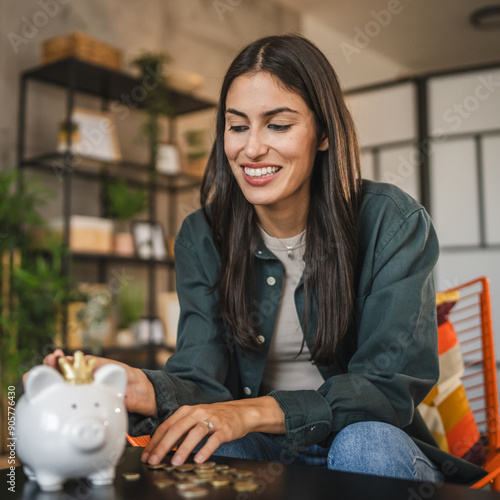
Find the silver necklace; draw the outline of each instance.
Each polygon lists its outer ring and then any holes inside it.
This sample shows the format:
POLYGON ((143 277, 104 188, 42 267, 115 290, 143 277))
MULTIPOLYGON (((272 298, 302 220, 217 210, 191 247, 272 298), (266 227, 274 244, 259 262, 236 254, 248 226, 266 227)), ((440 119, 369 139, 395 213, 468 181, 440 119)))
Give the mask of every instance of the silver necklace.
POLYGON ((287 256, 288 258, 293 260, 293 253, 292 253, 296 246, 301 244, 302 243, 302 239, 305 233, 304 231, 301 232, 299 240, 291 245, 287 245, 279 238, 264 230, 268 234, 277 240, 287 251, 287 256))

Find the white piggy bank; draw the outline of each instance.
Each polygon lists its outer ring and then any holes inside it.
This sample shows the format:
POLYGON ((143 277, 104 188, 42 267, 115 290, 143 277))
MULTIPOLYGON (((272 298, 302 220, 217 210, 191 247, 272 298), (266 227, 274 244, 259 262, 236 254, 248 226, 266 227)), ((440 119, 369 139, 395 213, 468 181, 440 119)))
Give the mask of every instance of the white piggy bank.
POLYGON ((16 407, 16 450, 25 472, 29 479, 37 481, 43 491, 52 491, 61 489, 65 479, 87 477, 93 485, 105 485, 113 482, 115 475, 115 469, 125 447, 128 422, 124 402, 124 396, 127 382, 125 370, 116 364, 106 364, 94 372, 94 382, 85 384, 72 385, 65 381, 58 371, 48 366, 36 366, 27 375, 24 394, 19 400, 16 407))

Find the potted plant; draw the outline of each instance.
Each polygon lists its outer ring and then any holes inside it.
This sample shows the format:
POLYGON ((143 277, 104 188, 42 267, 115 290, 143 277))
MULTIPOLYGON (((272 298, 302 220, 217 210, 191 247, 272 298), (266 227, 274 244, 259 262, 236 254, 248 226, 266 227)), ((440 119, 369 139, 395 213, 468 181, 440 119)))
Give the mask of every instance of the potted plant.
POLYGON ((135 285, 128 283, 122 288, 116 296, 117 318, 117 331, 116 344, 123 346, 129 346, 134 344, 134 335, 133 330, 134 326, 141 318, 144 311, 146 296, 144 287, 139 285, 135 285))
POLYGON ((75 145, 79 143, 80 137, 78 123, 71 121, 69 127, 68 126, 67 122, 63 121, 65 122, 60 123, 59 128, 57 150, 60 153, 64 153, 67 151, 68 143, 68 135, 70 135, 71 152, 74 153, 75 151, 75 145))
POLYGON ((188 173, 197 177, 202 177, 205 169, 208 157, 208 150, 206 144, 206 129, 192 129, 185 132, 184 136, 186 144, 187 171, 188 173))
POLYGON ((109 182, 106 187, 106 191, 109 216, 115 220, 114 251, 116 254, 129 256, 134 254, 134 246, 133 237, 130 230, 129 223, 132 218, 146 209, 146 191, 143 189, 131 189, 122 178, 117 181, 109 182))
POLYGON ((132 61, 132 66, 139 69, 142 82, 153 81, 153 83, 143 87, 145 95, 144 103, 146 114, 146 121, 143 127, 143 132, 147 139, 149 144, 150 154, 150 174, 154 175, 158 153, 158 146, 160 142, 160 127, 159 118, 163 116, 168 118, 174 116, 174 111, 170 101, 167 80, 164 74, 164 67, 166 63, 170 62, 170 56, 163 52, 144 52, 132 61))
MULTIPOLYGON (((20 387, 20 380, 24 372, 42 361, 44 355, 54 348, 54 341, 59 329, 58 319, 63 305, 69 300, 72 288, 70 281, 61 275, 61 263, 64 256, 62 247, 48 238, 43 255, 34 251, 35 244, 38 240, 34 230, 44 228, 44 220, 39 211, 49 194, 31 182, 23 181, 15 170, 4 168, 0 173, 0 254, 1 258, 0 273, 0 382, 2 386, 2 394, 9 387, 20 387)), ((3 419, 8 413, 5 406, 0 411, 3 419)), ((0 424, 1 432, 5 431, 6 427, 0 424)), ((0 402, 5 403, 5 399, 0 397, 0 402)), ((2 439, 2 446, 7 442, 2 439)))

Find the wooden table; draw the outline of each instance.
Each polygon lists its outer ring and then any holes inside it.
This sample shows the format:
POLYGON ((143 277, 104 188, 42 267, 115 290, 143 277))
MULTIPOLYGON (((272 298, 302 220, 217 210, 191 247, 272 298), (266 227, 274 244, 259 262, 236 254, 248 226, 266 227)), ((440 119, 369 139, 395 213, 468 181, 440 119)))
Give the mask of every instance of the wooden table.
MULTIPOLYGON (((452 500, 486 500, 500 499, 500 493, 483 490, 472 490, 465 487, 449 484, 440 485, 337 472, 318 468, 269 462, 262 462, 214 457, 214 461, 240 469, 251 470, 255 475, 260 488, 253 493, 238 493, 229 486, 216 488, 209 486, 209 494, 201 498, 205 500, 331 500, 425 500, 429 499, 452 500)), ((154 485, 154 480, 165 476, 167 472, 150 470, 140 460, 142 448, 126 448, 121 462, 118 467, 114 485, 101 487, 92 487, 84 480, 67 482, 63 491, 52 493, 45 493, 40 490, 36 483, 27 481, 21 467, 16 468, 16 492, 10 492, 6 490, 5 476, 7 471, 2 469, 2 499, 47 500, 183 500, 174 487, 160 489, 154 485), (126 481, 121 474, 125 472, 139 472, 142 477, 137 481, 126 481)))

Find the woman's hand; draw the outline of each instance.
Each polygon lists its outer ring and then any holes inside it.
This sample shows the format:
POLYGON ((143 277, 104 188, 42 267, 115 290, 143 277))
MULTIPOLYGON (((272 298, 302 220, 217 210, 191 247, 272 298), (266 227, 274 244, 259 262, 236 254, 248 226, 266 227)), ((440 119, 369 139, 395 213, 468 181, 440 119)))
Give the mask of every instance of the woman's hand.
POLYGON ((171 461, 176 465, 182 464, 193 450, 205 437, 209 435, 208 439, 204 445, 197 453, 194 458, 195 462, 201 463, 208 459, 221 444, 241 438, 252 432, 264 432, 280 434, 286 432, 284 414, 275 399, 269 396, 257 398, 192 406, 182 406, 160 425, 145 449, 141 458, 145 462, 153 464, 159 463, 163 458, 174 446, 178 447, 171 461))
MULTIPOLYGON (((115 363, 121 366, 125 369, 127 376, 127 387, 125 395, 125 405, 127 410, 131 412, 135 412, 145 416, 153 416, 157 413, 155 393, 153 386, 145 374, 139 369, 135 368, 123 363, 99 357, 86 355, 84 360, 88 361, 91 358, 96 360, 95 370, 107 363, 115 363)), ((62 350, 58 349, 46 356, 42 364, 58 369, 57 359, 65 356, 62 350)), ((70 356, 65 358, 72 362, 72 357, 70 356)))

